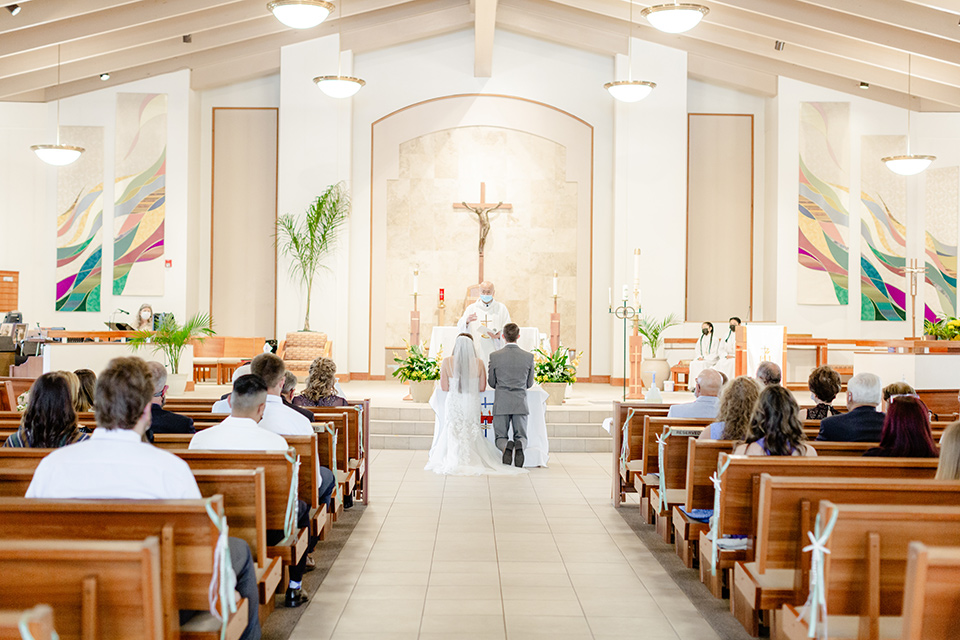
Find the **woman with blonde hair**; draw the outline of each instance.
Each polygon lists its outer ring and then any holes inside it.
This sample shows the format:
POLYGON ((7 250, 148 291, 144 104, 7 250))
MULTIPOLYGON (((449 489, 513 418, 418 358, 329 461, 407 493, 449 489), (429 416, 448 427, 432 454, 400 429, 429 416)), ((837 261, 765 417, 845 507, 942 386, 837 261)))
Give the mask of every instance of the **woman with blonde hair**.
POLYGON ((301 394, 293 398, 292 403, 299 407, 326 406, 344 406, 348 404, 345 399, 337 395, 334 386, 336 382, 336 364, 331 358, 318 357, 311 364, 305 389, 301 394))
POLYGON ((76 373, 72 371, 59 371, 58 373, 65 378, 69 386, 71 402, 75 412, 81 411, 80 388, 80 380, 76 373))
POLYGON ((93 411, 96 381, 96 373, 89 369, 80 369, 73 372, 77 375, 79 382, 79 392, 76 410, 80 412, 86 412, 93 411))
POLYGON ((892 383, 884 387, 882 391, 882 410, 885 414, 889 409, 891 399, 902 396, 908 396, 919 397, 913 387, 905 382, 901 381, 892 383))
POLYGON ((712 423, 700 433, 699 439, 704 440, 733 440, 744 441, 749 433, 749 427, 756 403, 760 394, 760 384, 750 376, 741 376, 736 378, 723 387, 720 396, 720 402, 717 421, 712 423))
POLYGON ((940 451, 938 468, 936 474, 935 479, 940 480, 960 480, 960 420, 950 424, 945 428, 940 440, 940 451))

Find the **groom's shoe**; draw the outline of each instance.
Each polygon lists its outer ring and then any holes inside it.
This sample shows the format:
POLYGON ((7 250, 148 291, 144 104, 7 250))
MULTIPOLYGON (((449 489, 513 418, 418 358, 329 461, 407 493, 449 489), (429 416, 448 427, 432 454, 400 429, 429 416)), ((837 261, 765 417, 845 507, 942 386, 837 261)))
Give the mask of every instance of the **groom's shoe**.
POLYGON ((509 466, 513 461, 514 453, 513 449, 515 444, 511 441, 507 441, 504 448, 502 460, 502 463, 509 466))
POLYGON ((515 441, 514 446, 514 466, 521 468, 524 466, 524 455, 522 445, 519 441, 515 441))

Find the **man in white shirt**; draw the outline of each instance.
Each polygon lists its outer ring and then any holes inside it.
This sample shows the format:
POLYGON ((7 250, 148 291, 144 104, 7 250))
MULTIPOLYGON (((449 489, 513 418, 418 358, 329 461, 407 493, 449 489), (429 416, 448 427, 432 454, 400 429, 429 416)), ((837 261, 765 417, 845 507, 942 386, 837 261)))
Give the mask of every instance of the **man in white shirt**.
MULTIPOLYGON (((226 394, 219 400, 213 404, 211 411, 214 414, 231 414, 231 408, 229 402, 230 394, 226 394)), ((235 382, 239 378, 244 375, 249 375, 251 372, 251 368, 250 364, 246 364, 237 368, 232 375, 231 384, 235 382)))
POLYGON ((489 361, 489 354, 503 348, 502 328, 512 321, 509 312, 504 304, 494 300, 495 288, 491 282, 485 281, 480 284, 480 296, 477 301, 467 306, 463 315, 458 323, 458 328, 461 333, 469 333, 474 336, 477 352, 485 364, 489 361))
POLYGON ((705 369, 697 376, 694 393, 697 398, 694 402, 674 405, 669 409, 667 418, 715 419, 718 413, 719 407, 718 397, 722 384, 722 378, 716 370, 710 369, 705 369))
POLYGON ((265 410, 267 390, 266 386, 259 376, 245 374, 234 382, 231 397, 231 415, 218 425, 202 430, 193 436, 189 445, 190 449, 216 450, 220 449, 235 450, 286 451, 289 445, 282 436, 262 428, 259 424, 265 410))
MULTIPOLYGON (((113 359, 98 378, 95 395, 95 412, 97 427, 90 439, 54 451, 41 460, 26 493, 26 498, 69 499, 201 499, 201 494, 189 466, 181 459, 142 440, 150 424, 154 382, 149 367, 138 357, 113 359)), ((229 538, 229 545, 237 581, 236 589, 248 602, 248 624, 240 640, 258 640, 261 636, 258 611, 259 599, 256 572, 249 547, 242 539, 229 538)))
POLYGON ((267 387, 266 405, 260 427, 281 435, 310 435, 314 433, 311 421, 293 409, 284 405, 281 396, 282 389, 284 385, 285 367, 283 360, 273 353, 261 353, 255 357, 251 363, 251 374, 260 376, 263 380, 267 387))

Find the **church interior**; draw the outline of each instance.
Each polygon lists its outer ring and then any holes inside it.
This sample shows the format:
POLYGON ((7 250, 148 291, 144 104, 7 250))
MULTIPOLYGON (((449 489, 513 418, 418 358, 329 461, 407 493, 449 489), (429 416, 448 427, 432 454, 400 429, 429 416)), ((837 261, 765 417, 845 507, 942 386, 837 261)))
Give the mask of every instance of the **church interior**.
POLYGON ((960 244, 960 0, 582 0, 0 0, 0 613, 0 638, 463 639, 560 638, 678 640, 827 637, 867 640, 960 638, 953 610, 960 596, 960 359, 956 261, 960 244), (137 453, 88 466, 71 494, 50 480, 122 442, 137 453), (222 448, 192 442, 210 428, 223 435, 222 448), (186 476, 187 493, 175 495, 166 468, 186 476), (139 495, 122 473, 164 489, 139 495))

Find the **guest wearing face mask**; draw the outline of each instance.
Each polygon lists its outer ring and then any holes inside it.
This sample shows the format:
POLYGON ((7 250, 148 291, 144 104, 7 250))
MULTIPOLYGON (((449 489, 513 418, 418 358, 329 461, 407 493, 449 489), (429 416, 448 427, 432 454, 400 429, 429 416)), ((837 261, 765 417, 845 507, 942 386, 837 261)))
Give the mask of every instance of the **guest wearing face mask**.
POLYGON ((149 303, 145 303, 140 306, 134 322, 134 330, 153 330, 153 312, 152 307, 149 303))
POLYGON ((704 322, 701 326, 701 335, 697 341, 695 358, 690 362, 689 369, 689 387, 691 391, 693 390, 697 379, 702 370, 715 368, 719 360, 720 341, 714 334, 714 328, 712 323, 708 322, 704 322))
POLYGON ((728 331, 725 336, 720 341, 719 346, 718 361, 714 368, 731 380, 735 377, 736 332, 736 328, 741 325, 741 320, 737 317, 730 317, 728 325, 728 331))
POLYGON ((470 333, 474 339, 475 349, 485 365, 489 362, 489 354, 503 347, 504 343, 501 334, 503 327, 511 322, 510 314, 505 305, 498 301, 494 300, 495 290, 493 283, 485 281, 480 284, 480 296, 477 301, 467 306, 466 310, 458 323, 458 328, 461 333, 470 333))

